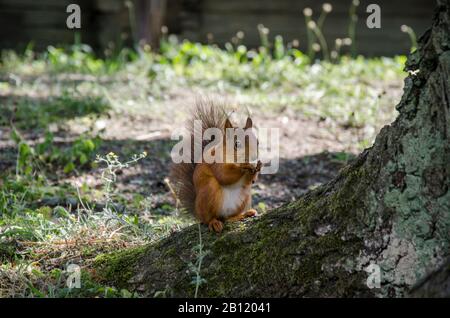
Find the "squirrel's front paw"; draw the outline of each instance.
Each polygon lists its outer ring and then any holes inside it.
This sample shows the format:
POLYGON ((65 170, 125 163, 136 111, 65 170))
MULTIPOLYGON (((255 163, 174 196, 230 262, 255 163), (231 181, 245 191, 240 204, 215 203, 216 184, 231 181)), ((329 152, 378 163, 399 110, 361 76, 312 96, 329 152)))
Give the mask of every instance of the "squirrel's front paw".
POLYGON ((262 162, 258 160, 256 167, 254 164, 248 163, 241 164, 241 169, 245 172, 247 172, 251 174, 255 174, 260 171, 262 166, 262 162))
POLYGON ((251 170, 256 168, 255 167, 253 164, 249 163, 241 163, 240 165, 241 169, 247 170, 251 170))
POLYGON ((248 163, 243 163, 245 164, 241 164, 241 167, 240 165, 242 171, 245 172, 253 174, 257 171, 256 170, 255 168, 252 164, 248 163))

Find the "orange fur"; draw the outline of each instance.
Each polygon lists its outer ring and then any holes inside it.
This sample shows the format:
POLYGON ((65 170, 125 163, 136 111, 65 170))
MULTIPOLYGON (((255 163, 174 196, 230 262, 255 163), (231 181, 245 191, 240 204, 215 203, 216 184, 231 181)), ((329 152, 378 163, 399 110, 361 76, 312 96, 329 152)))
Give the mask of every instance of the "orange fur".
MULTIPOLYGON (((202 123, 201 133, 210 128, 219 128, 224 132, 222 143, 222 153, 225 163, 183 163, 172 165, 171 173, 176 195, 184 209, 194 214, 202 223, 207 224, 211 231, 222 232, 224 221, 236 221, 256 215, 256 211, 251 208, 251 185, 255 182, 261 167, 261 161, 256 165, 249 163, 257 160, 258 140, 252 130, 246 131, 245 140, 238 140, 236 136, 226 135, 226 129, 235 129, 227 117, 225 110, 219 105, 201 102, 194 108, 192 118, 188 125, 189 137, 193 140, 195 134, 193 122, 199 119, 202 123), (227 151, 233 151, 227 157, 227 151), (227 145, 232 147, 228 150, 227 145)), ((248 117, 244 129, 252 129, 253 121, 248 117)), ((211 154, 215 154, 216 149, 212 149, 211 154)), ((206 145, 201 144, 202 151, 206 145)))
POLYGON ((196 192, 195 207, 196 215, 202 223, 207 224, 212 231, 221 232, 223 228, 223 224, 218 224, 227 221, 235 221, 256 215, 256 211, 252 209, 246 210, 250 203, 250 188, 253 181, 255 180, 260 167, 255 168, 247 164, 242 165, 225 163, 217 163, 211 164, 201 163, 196 166, 193 177, 194 185, 196 192), (242 178, 242 184, 240 192, 242 201, 231 214, 224 217, 221 214, 221 210, 224 203, 224 187, 238 183, 242 178))

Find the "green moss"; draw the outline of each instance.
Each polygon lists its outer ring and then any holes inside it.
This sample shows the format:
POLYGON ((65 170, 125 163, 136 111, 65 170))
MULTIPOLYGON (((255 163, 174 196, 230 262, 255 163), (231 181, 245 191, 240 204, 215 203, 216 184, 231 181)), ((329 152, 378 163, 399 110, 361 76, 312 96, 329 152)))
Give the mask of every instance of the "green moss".
POLYGON ((343 229, 350 225, 361 223, 369 223, 370 219, 366 214, 364 210, 365 203, 364 200, 369 193, 368 179, 370 180, 367 170, 363 167, 348 167, 341 171, 341 176, 342 184, 334 188, 333 191, 324 195, 327 190, 326 186, 313 191, 308 197, 304 197, 291 205, 289 207, 295 211, 299 211, 297 218, 300 227, 309 234, 314 234, 314 231, 318 226, 326 224, 333 224, 343 229))
MULTIPOLYGON (((277 215, 264 217, 246 231, 239 233, 230 233, 214 242, 211 248, 213 261, 208 265, 216 273, 221 273, 218 277, 208 276, 208 281, 201 295, 208 297, 217 297, 230 295, 230 291, 242 296, 255 295, 250 291, 240 291, 239 286, 245 282, 260 286, 266 281, 274 282, 279 281, 280 286, 288 280, 290 286, 298 286, 298 295, 319 295, 321 289, 326 288, 329 295, 338 295, 353 288, 360 288, 362 279, 348 279, 349 273, 344 269, 330 269, 330 275, 324 277, 324 265, 330 264, 345 263, 347 257, 357 252, 362 246, 362 241, 357 238, 345 240, 341 239, 341 229, 334 230, 322 236, 315 235, 313 230, 328 213, 323 207, 318 199, 309 197, 272 212, 277 215), (336 291, 336 278, 339 282, 340 290, 336 291), (292 222, 299 224, 298 228, 292 227, 292 222), (301 286, 309 286, 307 290, 301 286), (292 209, 297 212, 291 214, 292 209), (249 244, 242 244, 248 240, 249 244), (293 239, 296 243, 292 244, 293 239)), ((277 289, 273 286, 268 286, 266 291, 263 287, 260 295, 274 295, 283 296, 283 291, 277 289)), ((344 207, 336 206, 335 214, 339 219, 349 216, 344 207)), ((356 172, 352 182, 347 183, 346 187, 354 186, 361 175, 356 172)), ((337 198, 330 196, 330 201, 337 198)), ((318 198, 320 194, 316 193, 318 198)))
POLYGON ((129 280, 133 277, 135 268, 140 257, 144 255, 147 248, 145 245, 140 247, 132 248, 108 254, 104 254, 97 256, 94 260, 94 266, 96 269, 96 278, 102 281, 112 283, 116 286, 121 288, 127 286, 129 280))

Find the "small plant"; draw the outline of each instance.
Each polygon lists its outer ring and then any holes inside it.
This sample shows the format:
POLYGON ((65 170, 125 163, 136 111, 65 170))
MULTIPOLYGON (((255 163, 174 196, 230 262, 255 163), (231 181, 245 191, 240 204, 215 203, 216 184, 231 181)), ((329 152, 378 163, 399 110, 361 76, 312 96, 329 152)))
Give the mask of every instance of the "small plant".
POLYGON ((260 24, 257 26, 260 38, 261 44, 262 47, 268 52, 270 49, 269 33, 269 29, 264 26, 265 25, 260 24))
POLYGON ((333 8, 331 4, 329 3, 324 3, 322 6, 322 11, 317 22, 317 25, 320 30, 322 30, 324 23, 325 20, 327 16, 332 10, 333 8))
POLYGON ((68 174, 77 169, 81 169, 91 165, 91 160, 101 141, 100 137, 89 137, 85 135, 80 135, 69 147, 63 148, 58 147, 55 143, 53 133, 47 131, 43 142, 37 144, 33 147, 28 144, 18 131, 17 129, 13 128, 12 133, 12 138, 18 146, 18 152, 16 168, 16 175, 22 175, 29 176, 35 171, 47 169, 48 170, 58 168, 62 168, 64 173, 68 174))
POLYGON ((313 61, 316 52, 322 51, 323 57, 326 61, 330 61, 330 55, 327 43, 323 34, 323 26, 327 16, 332 10, 332 5, 328 3, 324 3, 322 6, 322 10, 317 22, 312 19, 313 12, 311 8, 304 8, 303 12, 305 19, 306 28, 308 43, 308 55, 311 61, 313 61), (317 40, 319 43, 314 42, 317 40))
POLYGON ((257 206, 259 211, 263 214, 265 214, 267 211, 267 207, 265 203, 263 202, 259 202, 257 206))
POLYGON ((76 139, 70 148, 62 152, 62 156, 59 160, 64 166, 64 172, 69 173, 76 169, 77 165, 82 168, 91 163, 91 159, 98 148, 101 141, 99 137, 92 138, 82 135, 76 139))
POLYGON ((274 46, 274 57, 276 60, 280 60, 285 57, 286 53, 285 51, 285 47, 282 36, 278 35, 275 37, 274 46))
POLYGON ((358 20, 357 9, 361 1, 357 0, 352 0, 352 2, 349 11, 349 18, 350 20, 348 28, 348 36, 351 42, 351 51, 352 57, 356 57, 356 25, 358 20))
POLYGON ((157 236, 158 232, 162 232, 166 233, 170 231, 173 226, 177 226, 176 221, 170 220, 166 222, 162 220, 157 224, 150 222, 142 222, 138 215, 128 214, 117 211, 114 201, 116 194, 114 191, 114 184, 116 183, 118 171, 129 167, 133 164, 146 157, 148 153, 144 152, 138 155, 133 155, 132 159, 124 163, 120 161, 118 156, 112 152, 111 152, 104 156, 97 156, 96 163, 100 164, 104 164, 107 166, 102 168, 101 177, 103 184, 103 195, 105 199, 105 203, 103 211, 109 218, 122 224, 126 228, 132 231, 134 235, 150 240, 157 236))
POLYGON ((314 36, 311 29, 310 29, 309 25, 312 20, 312 16, 313 12, 311 8, 306 8, 303 10, 303 14, 305 18, 306 31, 307 35, 308 51, 308 56, 311 61, 313 61, 315 53, 314 54, 313 46, 314 40, 314 36))
POLYGON ((118 171, 126 168, 147 156, 146 151, 138 155, 133 155, 132 159, 124 163, 121 162, 116 154, 111 152, 104 156, 97 155, 95 163, 104 163, 107 167, 102 168, 101 177, 105 188, 103 188, 106 201, 105 209, 109 209, 109 207, 113 201, 113 186, 116 181, 118 171))
POLYGON ((195 285, 195 290, 194 297, 197 298, 199 289, 202 284, 206 283, 206 279, 201 277, 201 270, 203 259, 209 254, 209 250, 203 250, 204 246, 203 245, 201 231, 201 226, 198 222, 199 244, 194 246, 192 250, 196 258, 195 263, 188 263, 189 271, 193 274, 191 284, 195 285))
POLYGON ((308 22, 308 28, 311 29, 318 40, 320 44, 320 48, 323 54, 323 56, 326 61, 330 61, 330 59, 327 42, 326 41, 323 35, 321 30, 315 22, 311 20, 311 21, 308 22))
POLYGON ((410 27, 406 25, 402 25, 401 27, 401 31, 404 33, 408 34, 410 41, 411 45, 410 52, 412 52, 416 50, 417 48, 417 37, 413 29, 410 27))
POLYGON ((331 60, 334 62, 338 62, 340 58, 341 53, 341 49, 345 46, 350 46, 352 42, 353 41, 349 38, 345 38, 341 39, 342 38, 339 38, 335 39, 335 47, 333 51, 331 51, 330 56, 331 60))

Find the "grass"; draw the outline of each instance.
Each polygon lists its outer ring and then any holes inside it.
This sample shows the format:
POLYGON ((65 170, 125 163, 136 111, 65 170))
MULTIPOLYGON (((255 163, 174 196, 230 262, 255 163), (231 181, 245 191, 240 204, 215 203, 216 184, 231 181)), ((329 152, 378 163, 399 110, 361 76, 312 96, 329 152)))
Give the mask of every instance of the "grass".
MULTIPOLYGON (((0 63, 0 130, 10 135, 7 142, 0 143, 0 162, 5 162, 5 167, 0 174, 0 297, 136 297, 140 295, 96 282, 91 263, 98 254, 148 243, 190 224, 192 220, 180 217, 177 208, 167 202, 157 205, 154 198, 133 190, 124 195, 116 185, 124 170, 132 170, 139 174, 139 167, 146 159, 144 155, 128 156, 124 162, 108 148, 111 143, 104 134, 109 124, 122 119, 145 118, 149 112, 152 119, 175 122, 179 112, 167 106, 173 97, 188 91, 206 92, 223 96, 247 106, 259 114, 281 114, 288 111, 319 121, 325 120, 340 127, 357 129, 363 134, 360 147, 368 146, 379 128, 395 117, 394 105, 400 97, 389 88, 400 86, 405 75, 402 71, 406 57, 368 59, 339 56, 332 61, 317 62, 279 37, 271 44, 262 25, 263 46, 259 49, 250 49, 237 42, 228 44, 226 48, 183 41, 170 36, 162 41, 159 53, 144 48, 139 53, 125 50, 105 58, 99 58, 87 46, 78 44, 68 48, 50 47, 44 53, 36 53, 30 48, 22 54, 2 51, 0 63), (66 283, 71 274, 67 269, 71 263, 80 266, 82 289, 69 289, 66 283), (93 179, 102 186, 89 185, 88 178, 93 179)), ((197 292, 204 282, 201 276, 201 261, 205 254, 201 242, 193 249, 198 257, 189 266, 197 292)), ((147 154, 161 158, 167 155, 166 145, 147 154)), ((125 149, 129 141, 120 150, 131 153, 136 149, 125 149)), ((339 161, 347 160, 347 154, 335 158, 339 161)))
MULTIPOLYGON (((117 290, 113 287, 101 285, 95 282, 94 275, 90 267, 97 254, 111 252, 116 250, 145 244, 161 238, 184 225, 178 217, 151 219, 144 212, 139 215, 116 212, 113 200, 111 180, 105 175, 105 184, 109 188, 104 191, 107 204, 98 212, 94 211, 89 202, 89 195, 82 195, 80 189, 67 186, 48 187, 46 180, 21 177, 15 180, 7 179, 3 181, 0 197, 0 297, 132 297, 139 296, 126 290, 117 290), (65 207, 44 205, 36 207, 36 202, 46 202, 45 197, 58 195, 66 197, 71 194, 77 196, 74 206, 65 207), (71 263, 81 267, 81 289, 68 288, 66 282, 70 276, 66 270, 71 263)), ((107 162, 106 172, 111 170, 111 163, 107 162)), ((137 161, 138 156, 131 160, 137 161)))
POLYGON ((2 119, 0 124, 5 125, 12 121, 20 128, 26 128, 30 129, 37 128, 44 128, 53 123, 56 123, 77 117, 86 116, 95 116, 108 111, 108 106, 101 97, 81 97, 79 93, 65 91, 59 96, 55 96, 47 99, 31 98, 17 98, 14 102, 10 101, 0 109, 0 114, 2 119))

